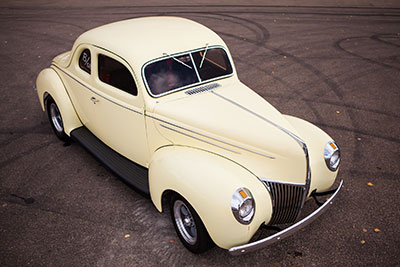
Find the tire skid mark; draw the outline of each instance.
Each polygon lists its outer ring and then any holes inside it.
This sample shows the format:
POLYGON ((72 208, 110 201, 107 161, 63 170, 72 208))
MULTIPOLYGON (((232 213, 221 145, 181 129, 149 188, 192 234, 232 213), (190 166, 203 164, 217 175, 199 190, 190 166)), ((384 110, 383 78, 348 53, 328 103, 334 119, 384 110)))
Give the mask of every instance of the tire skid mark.
POLYGON ((373 137, 386 140, 392 142, 394 142, 400 144, 400 139, 398 138, 393 137, 389 136, 385 136, 372 133, 354 128, 349 128, 344 126, 336 125, 331 125, 324 123, 315 123, 317 126, 322 127, 332 128, 337 130, 349 132, 361 135, 373 137))
POLYGON ((260 30, 262 34, 261 37, 257 38, 255 44, 261 46, 262 46, 267 42, 270 37, 270 34, 267 28, 266 28, 262 25, 254 21, 248 19, 242 18, 235 16, 217 12, 214 14, 217 15, 227 17, 235 20, 239 20, 243 22, 247 23, 254 26, 260 30))
MULTIPOLYGON (((348 54, 361 59, 369 63, 378 65, 384 67, 400 71, 400 67, 393 66, 382 62, 365 57, 354 52, 352 52, 344 48, 342 45, 343 42, 351 40, 368 39, 377 40, 377 38, 371 38, 374 36, 356 36, 354 37, 349 37, 340 39, 335 42, 334 45, 335 48, 348 54)), ((383 42, 380 40, 379 40, 379 41, 383 42)))
MULTIPOLYGON (((269 34, 268 32, 267 37, 265 33, 261 33, 261 34, 251 27, 243 23, 230 19, 222 18, 218 18, 222 16, 218 14, 211 14, 210 12, 211 17, 209 16, 204 16, 196 15, 196 17, 206 18, 210 18, 218 20, 225 22, 228 22, 239 25, 246 29, 247 29, 251 32, 256 36, 256 40, 261 43, 267 41, 268 37, 269 39, 269 34)), ((250 53, 248 53, 243 57, 250 57, 254 54, 259 50, 260 46, 256 46, 257 49, 253 49, 250 53)), ((247 38, 237 36, 242 39, 242 40, 247 38)), ((214 31, 218 34, 220 32, 216 31, 214 31)))
MULTIPOLYGON (((343 96, 339 89, 339 85, 328 77, 328 76, 321 72, 313 66, 309 64, 297 57, 278 48, 273 47, 268 45, 267 44, 252 40, 247 40, 249 39, 244 40, 236 35, 228 34, 230 37, 240 39, 245 42, 252 43, 256 45, 261 46, 273 52, 279 56, 285 56, 301 66, 302 66, 310 71, 319 79, 328 86, 338 98, 339 100, 343 100, 343 96)), ((316 124, 321 123, 322 125, 324 120, 319 113, 318 110, 309 105, 308 107, 313 113, 317 120, 316 124)), ((352 126, 353 129, 357 128, 356 123, 355 115, 350 111, 346 112, 349 115, 352 126)), ((297 99, 304 98, 298 90, 294 90, 293 92, 298 95, 297 99)), ((360 148, 356 147, 353 153, 353 158, 360 152, 360 148)), ((255 26, 259 28, 263 28, 265 27, 257 23, 255 26)), ((353 130, 354 140, 356 136, 356 131, 353 130)), ((253 23, 252 21, 244 20, 249 23, 253 23)), ((267 31, 266 29, 264 30, 261 29, 262 32, 267 31)), ((317 97, 317 99, 321 97, 317 97)))
MULTIPOLYGON (((85 28, 79 25, 74 24, 60 21, 61 20, 41 19, 31 19, 25 18, 19 19, 19 18, 13 20, 13 23, 20 22, 33 22, 38 23, 36 22, 45 23, 49 23, 63 25, 71 26, 79 29, 83 31, 86 30, 85 28)), ((1 18, 0 16, 0 20, 4 20, 7 22, 11 21, 10 20, 10 18, 5 17, 1 18)), ((35 17, 37 17, 36 15, 35 17)))
POLYGON ((52 141, 45 142, 38 145, 32 147, 25 151, 21 152, 14 156, 8 159, 1 162, 0 163, 0 169, 14 162, 19 159, 24 157, 34 152, 36 152, 41 149, 45 148, 51 145, 52 144, 60 142, 57 140, 50 140, 52 141))
MULTIPOLYGON (((343 94, 340 92, 338 84, 332 80, 326 75, 320 71, 314 66, 295 56, 290 53, 286 52, 279 48, 276 48, 265 43, 267 42, 262 42, 250 40, 246 40, 240 39, 243 41, 253 43, 262 46, 267 49, 273 52, 279 56, 285 56, 300 65, 304 67, 310 71, 320 79, 336 94, 339 99, 343 100, 343 94)), ((227 15, 230 17, 245 21, 254 25, 258 28, 263 32, 267 33, 269 39, 269 33, 267 29, 262 25, 249 20, 236 17, 237 16, 227 15)), ((229 37, 238 38, 238 36, 229 33, 229 37)), ((226 35, 226 33, 222 33, 226 35)), ((264 40, 267 41, 268 39, 264 40)))
MULTIPOLYGON (((250 14, 278 14, 311 15, 330 16, 379 17, 399 17, 400 15, 399 8, 371 7, 355 7, 313 6, 302 6, 290 5, 286 6, 278 5, 157 5, 119 6, 112 6, 94 7, 68 7, 68 13, 74 12, 76 14, 87 14, 86 10, 90 8, 92 16, 97 15, 96 12, 101 11, 107 12, 109 14, 110 9, 121 10, 124 12, 119 14, 132 14, 132 12, 129 13, 125 10, 135 10, 135 14, 137 9, 174 9, 178 12, 187 12, 189 11, 184 9, 205 9, 212 10, 218 9, 218 12, 228 12, 232 14, 241 14, 245 13, 250 14), (221 10, 217 8, 225 8, 221 10)), ((55 11, 60 12, 59 8, 53 7, 44 7, 38 8, 31 6, 33 7, 8 7, 7 10, 20 11, 22 10, 34 12, 40 10, 41 12, 46 11, 55 11)), ((174 12, 169 10, 166 12, 174 12)), ((98 15, 104 15, 103 13, 98 15)))
MULTIPOLYGON (((106 223, 101 220, 96 220, 91 217, 84 217, 80 214, 76 212, 72 212, 58 209, 60 207, 46 207, 45 205, 41 205, 37 202, 41 202, 39 198, 38 201, 33 205, 29 206, 29 209, 32 209, 47 213, 53 214, 57 216, 64 216, 68 218, 72 218, 83 221, 91 223, 95 225, 100 225, 112 228, 119 230, 123 230, 126 232, 138 232, 137 228, 133 227, 129 227, 117 225, 112 223, 106 223)), ((10 204, 14 204, 20 206, 25 207, 27 206, 19 201, 9 199, 9 194, 1 193, 0 198, 1 200, 10 204)))
MULTIPOLYGON (((353 109, 362 111, 371 112, 371 113, 383 115, 400 119, 400 115, 383 111, 382 111, 375 109, 365 108, 354 105, 341 102, 337 102, 333 101, 323 100, 323 98, 319 99, 314 99, 306 98, 302 97, 304 98, 300 98, 300 100, 310 103, 315 102, 315 103, 332 105, 337 107, 341 107, 353 109)), ((269 94, 268 94, 269 93, 265 94, 267 97, 284 99, 291 100, 295 98, 293 97, 283 95, 269 94)))
MULTIPOLYGON (((306 68, 307 69, 323 82, 335 93, 337 97, 342 101, 343 97, 342 93, 338 90, 339 86, 339 85, 317 69, 313 66, 297 57, 278 48, 275 48, 271 46, 265 44, 262 46, 280 56, 285 56, 289 59, 291 59, 296 63, 306 68)), ((218 32, 218 34, 224 35, 228 36, 232 38, 236 38, 243 41, 248 42, 255 44, 257 44, 257 42, 253 40, 248 39, 244 40, 236 35, 230 34, 228 33, 218 32)), ((300 94, 301 93, 296 90, 293 92, 300 95, 300 94)))
POLYGON ((0 142, 0 148, 10 144, 10 143, 15 141, 24 136, 30 134, 47 134, 51 133, 51 131, 50 127, 45 126, 42 122, 33 126, 26 128, 21 129, 7 128, 2 128, 0 131, 0 135, 10 135, 12 136, 8 138, 2 142, 0 142), (48 130, 45 129, 48 128, 48 130))
MULTIPOLYGON (((284 99, 291 99, 289 100, 296 99, 296 97, 292 95, 298 95, 295 88, 290 84, 283 79, 276 75, 271 75, 271 73, 265 69, 262 68, 256 65, 243 60, 239 58, 235 59, 235 61, 237 61, 263 73, 267 76, 283 85, 285 88, 289 88, 290 89, 289 94, 291 95, 279 95, 271 94, 266 91, 267 87, 259 88, 264 90, 263 91, 262 95, 264 96, 273 97, 284 99)), ((223 35, 226 33, 220 33, 223 35)), ((300 99, 303 100, 304 98, 300 99)), ((298 96, 297 99, 299 99, 298 96)))
MULTIPOLYGON (((297 57, 280 49, 264 44, 263 46, 268 49, 274 52, 280 56, 285 56, 291 59, 300 65, 304 67, 309 70, 319 78, 335 93, 339 100, 343 100, 343 96, 339 89, 339 85, 323 73, 310 64, 309 64, 297 57)), ((400 139, 388 136, 384 136, 366 132, 366 131, 359 130, 355 127, 356 123, 355 115, 351 110, 347 110, 353 127, 352 128, 337 126, 332 126, 327 124, 321 123, 323 120, 316 109, 312 108, 310 104, 309 107, 317 118, 316 124, 323 127, 328 127, 350 132, 354 134, 360 134, 374 137, 387 140, 393 142, 400 143, 400 139)), ((312 104, 316 99, 320 99, 322 97, 316 97, 318 98, 308 100, 308 103, 312 104)), ((356 147, 353 156, 357 155, 359 149, 360 148, 356 147)), ((237 36, 228 33, 229 37, 238 38, 237 36)), ((251 40, 242 40, 244 41, 251 42, 251 40)), ((264 27, 258 24, 257 27, 264 27)), ((346 105, 342 105, 342 106, 346 107, 346 105)), ((251 23, 251 21, 248 22, 251 23)))
POLYGON ((39 39, 38 37, 38 41, 44 41, 55 44, 56 45, 60 45, 60 44, 64 45, 68 42, 71 42, 71 40, 55 34, 51 35, 48 33, 44 33, 34 32, 29 30, 23 29, 19 29, 18 31, 18 35, 16 34, 15 33, 14 37, 17 36, 19 37, 18 38, 26 37, 28 39, 34 39, 34 38, 39 36, 46 37, 45 39, 39 39))
POLYGON ((400 41, 400 33, 395 34, 391 33, 387 33, 387 34, 382 33, 382 34, 371 35, 373 36, 369 37, 373 40, 384 43, 385 44, 397 47, 400 47, 400 44, 393 43, 389 41, 381 39, 383 37, 395 37, 399 39, 400 41))

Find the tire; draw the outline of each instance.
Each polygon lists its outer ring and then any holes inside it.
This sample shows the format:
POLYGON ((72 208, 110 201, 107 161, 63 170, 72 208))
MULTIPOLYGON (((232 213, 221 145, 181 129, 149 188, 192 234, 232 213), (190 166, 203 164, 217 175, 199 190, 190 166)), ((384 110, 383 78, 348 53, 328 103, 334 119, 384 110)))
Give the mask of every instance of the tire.
POLYGON ((64 125, 61 114, 57 105, 54 100, 50 95, 46 99, 46 109, 50 123, 54 132, 59 139, 65 142, 69 142, 70 141, 70 137, 64 133, 64 125))
POLYGON ((200 218, 196 212, 188 202, 182 197, 176 194, 171 197, 170 201, 170 205, 171 217, 173 223, 177 234, 179 238, 185 247, 190 251, 196 254, 204 252, 210 248, 213 244, 213 243, 205 227, 200 218))

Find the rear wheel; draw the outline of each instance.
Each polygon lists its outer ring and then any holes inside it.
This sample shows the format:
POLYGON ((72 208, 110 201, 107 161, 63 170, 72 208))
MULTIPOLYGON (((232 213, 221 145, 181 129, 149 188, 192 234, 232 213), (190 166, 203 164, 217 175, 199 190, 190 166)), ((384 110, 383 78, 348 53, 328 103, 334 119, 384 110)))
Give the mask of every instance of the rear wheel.
POLYGON ((209 249, 213 243, 204 225, 196 212, 188 202, 182 197, 178 195, 171 196, 170 208, 171 206, 171 217, 177 234, 181 241, 187 249, 194 253, 201 253, 209 249))
POLYGON ((70 140, 69 136, 65 134, 64 130, 64 126, 61 114, 57 105, 54 100, 51 96, 48 96, 46 100, 46 108, 49 120, 51 125, 54 132, 61 141, 67 142, 70 140))

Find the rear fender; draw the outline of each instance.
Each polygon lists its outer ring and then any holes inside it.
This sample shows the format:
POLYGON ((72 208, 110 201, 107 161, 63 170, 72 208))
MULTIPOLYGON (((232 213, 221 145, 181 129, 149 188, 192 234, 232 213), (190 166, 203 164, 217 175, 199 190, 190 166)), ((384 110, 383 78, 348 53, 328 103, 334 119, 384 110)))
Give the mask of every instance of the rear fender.
POLYGON ((194 148, 179 146, 166 146, 156 151, 149 166, 149 183, 151 199, 158 210, 162 212, 162 197, 164 192, 173 191, 181 195, 189 202, 199 215, 213 241, 220 247, 227 249, 236 245, 247 243, 262 223, 269 220, 272 213, 272 206, 270 197, 266 188, 259 179, 246 169, 230 160, 209 152, 194 148), (240 187, 248 188, 253 195, 256 205, 254 219, 249 225, 240 224, 234 217, 231 208, 231 201, 233 193, 240 187))
POLYGON ((82 124, 78 117, 67 92, 61 79, 58 74, 54 69, 50 68, 46 68, 40 72, 36 81, 37 92, 42 109, 44 112, 46 109, 45 100, 49 95, 53 98, 57 105, 60 111, 63 120, 64 128, 65 133, 69 136, 71 131, 76 128, 82 126, 82 124))

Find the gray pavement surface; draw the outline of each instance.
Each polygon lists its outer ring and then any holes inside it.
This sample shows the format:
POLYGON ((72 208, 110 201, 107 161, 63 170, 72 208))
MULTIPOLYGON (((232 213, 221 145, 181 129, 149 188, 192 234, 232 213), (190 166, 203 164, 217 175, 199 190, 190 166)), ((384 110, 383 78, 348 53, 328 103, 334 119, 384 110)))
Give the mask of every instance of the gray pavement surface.
MULTIPOLYGON (((278 6, 277 1, 221 1, 216 4, 210 1, 112 1, 36 1, 1 1, 0 6, 0 255, 0 266, 284 266, 400 266, 399 207, 400 147, 400 3, 396 1, 280 1, 278 6), (74 41, 85 30, 110 22, 149 15, 170 15, 190 18, 207 26, 221 35, 230 48, 241 80, 260 94, 283 113, 294 115, 314 123, 329 133, 341 146, 343 158, 340 174, 345 180, 345 186, 332 207, 312 224, 294 235, 260 251, 234 258, 224 250, 215 248, 201 255, 193 255, 182 246, 174 232, 168 213, 159 214, 150 201, 127 186, 102 166, 78 144, 65 145, 53 134, 45 114, 41 111, 36 93, 33 88, 38 71, 48 66, 54 56, 71 48, 74 41)), ((307 211, 314 210, 315 204, 311 201, 304 205, 307 211)))

